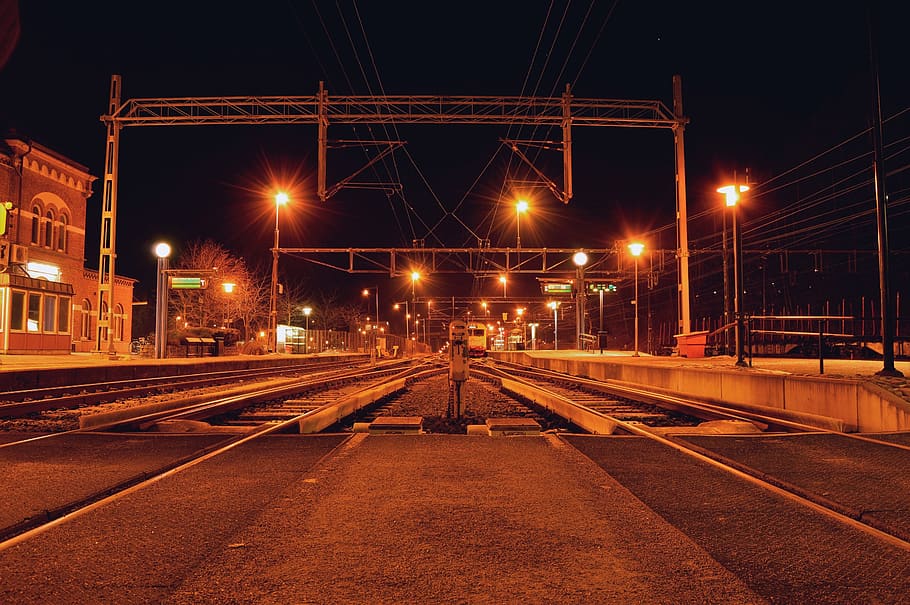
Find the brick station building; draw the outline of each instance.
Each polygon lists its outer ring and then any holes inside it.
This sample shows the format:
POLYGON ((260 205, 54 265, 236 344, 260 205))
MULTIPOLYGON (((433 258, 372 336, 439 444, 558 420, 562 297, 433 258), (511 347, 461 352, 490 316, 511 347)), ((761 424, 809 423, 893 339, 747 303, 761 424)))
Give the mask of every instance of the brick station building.
MULTIPOLYGON (((92 194, 92 184, 96 179, 85 167, 39 144, 17 136, 0 139, 0 213, 6 213, 6 229, 0 236, 0 354, 55 354, 97 351, 97 309, 98 271, 85 268, 85 233, 87 200, 92 194)), ((105 314, 112 312, 113 343, 116 352, 128 352, 131 336, 132 297, 134 280, 117 276, 114 286, 114 309, 102 309, 105 314)))

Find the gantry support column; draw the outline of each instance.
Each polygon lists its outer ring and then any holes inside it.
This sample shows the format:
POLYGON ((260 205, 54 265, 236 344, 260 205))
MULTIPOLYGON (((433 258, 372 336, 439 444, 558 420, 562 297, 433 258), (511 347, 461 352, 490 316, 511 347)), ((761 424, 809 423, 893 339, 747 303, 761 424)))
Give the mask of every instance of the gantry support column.
POLYGON ((107 129, 100 236, 100 250, 98 272, 98 285, 96 319, 96 352, 115 355, 113 327, 111 320, 114 314, 115 260, 117 193, 117 178, 119 158, 119 145, 120 123, 114 118, 120 106, 121 79, 119 75, 112 75, 110 89, 109 112, 105 121, 107 129))
POLYGON ((572 97, 569 86, 567 83, 565 92, 562 97, 562 102, 563 118, 562 122, 563 138, 564 174, 563 189, 563 201, 566 205, 573 196, 572 185, 572 149, 571 126, 571 101, 572 97))
POLYGON ((686 190, 685 171, 684 140, 684 131, 686 120, 683 113, 681 79, 680 75, 674 75, 673 80, 674 116, 677 122, 673 129, 675 145, 676 173, 678 268, 679 277, 678 300, 678 333, 684 334, 690 332, 689 254, 687 230, 686 190))
POLYGON ((324 82, 320 80, 317 102, 318 137, 317 168, 317 196, 322 201, 326 201, 327 197, 326 190, 326 167, 327 145, 327 132, 328 120, 327 115, 328 97, 327 92, 324 87, 324 82))

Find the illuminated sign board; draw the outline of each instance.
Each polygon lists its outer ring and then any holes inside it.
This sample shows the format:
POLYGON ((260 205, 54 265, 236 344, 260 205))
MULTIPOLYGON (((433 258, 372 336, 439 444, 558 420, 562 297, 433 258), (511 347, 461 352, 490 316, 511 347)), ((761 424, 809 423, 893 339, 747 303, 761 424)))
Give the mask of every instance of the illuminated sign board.
POLYGON ((588 283, 588 287, 589 291, 594 292, 616 292, 617 290, 616 286, 611 283, 606 283, 592 282, 588 283))
POLYGON ((573 291, 572 283, 568 282, 547 282, 542 284, 544 294, 562 295, 571 295, 573 291))
POLYGON ((206 289, 208 284, 206 278, 200 277, 188 277, 168 276, 168 283, 170 289, 206 289))

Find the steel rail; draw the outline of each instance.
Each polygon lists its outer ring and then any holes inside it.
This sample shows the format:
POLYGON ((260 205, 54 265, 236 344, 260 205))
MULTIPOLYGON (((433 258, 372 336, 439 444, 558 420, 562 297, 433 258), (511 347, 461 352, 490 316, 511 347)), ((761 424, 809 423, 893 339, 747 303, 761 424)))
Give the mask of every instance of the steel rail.
MULTIPOLYGON (((634 435, 645 437, 726 472, 748 482, 822 514, 834 520, 906 551, 910 551, 910 541, 887 529, 869 523, 862 519, 862 511, 856 511, 820 495, 767 475, 758 469, 725 458, 709 450, 681 440, 686 434, 673 434, 672 429, 662 435, 640 425, 612 418, 618 427, 634 435)), ((879 445, 893 446, 905 450, 910 448, 905 446, 789 421, 749 414, 755 417, 799 431, 835 435, 839 438, 855 439, 879 445)), ((609 384, 543 369, 542 374, 551 374, 563 380, 570 380, 579 384, 607 386, 627 395, 648 395, 660 399, 668 396, 643 389, 609 384)), ((734 418, 739 410, 712 404, 697 404, 707 410, 731 411, 734 418)), ((672 401, 687 402, 684 398, 670 397, 672 401)))
POLYGON ((4 393, 2 397, 16 403, 0 403, 0 418, 8 418, 55 409, 88 405, 169 390, 175 387, 188 388, 197 388, 245 378, 265 377, 296 372, 322 372, 340 366, 350 366, 351 360, 306 365, 296 364, 271 368, 251 368, 191 374, 175 374, 163 376, 120 380, 107 382, 85 383, 46 388, 26 389, 4 393), (83 392, 72 393, 78 390, 83 392))
MULTIPOLYGON (((79 500, 59 507, 52 511, 46 511, 46 521, 28 520, 7 528, 0 528, 0 552, 41 534, 53 528, 120 499, 165 479, 258 438, 295 427, 307 416, 318 412, 313 410, 279 422, 263 423, 243 434, 228 436, 217 444, 199 450, 150 472, 141 473, 79 500)), ((391 380, 405 380, 439 372, 439 370, 425 370, 422 364, 394 373, 391 380)), ((386 370, 357 370, 353 375, 381 374, 398 369, 390 368, 386 370)), ((277 387, 270 389, 263 389, 260 394, 272 397, 287 387, 277 387)), ((241 398, 225 398, 227 404, 231 405, 241 398)), ((329 382, 337 381, 337 376, 332 378, 329 382)))

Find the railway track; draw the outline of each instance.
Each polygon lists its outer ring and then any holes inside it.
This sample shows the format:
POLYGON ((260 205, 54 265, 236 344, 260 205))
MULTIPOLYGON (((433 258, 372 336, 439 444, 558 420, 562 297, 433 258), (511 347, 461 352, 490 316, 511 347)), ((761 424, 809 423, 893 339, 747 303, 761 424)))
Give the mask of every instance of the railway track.
POLYGON ((68 409, 143 396, 209 387, 246 381, 267 379, 273 377, 330 371, 335 369, 350 367, 351 362, 333 360, 303 365, 295 364, 271 368, 260 368, 229 370, 89 383, 42 388, 25 389, 5 392, 0 397, 0 418, 9 418, 58 409, 68 409))
MULTIPOLYGON (((444 365, 432 361, 405 368, 359 369, 288 386, 273 387, 242 396, 232 396, 101 425, 104 430, 170 429, 177 423, 195 422, 231 433, 197 451, 174 460, 152 472, 125 479, 98 492, 56 507, 44 518, 21 521, 15 526, 0 530, 0 536, 14 540, 77 510, 97 505, 123 491, 133 490, 153 479, 262 436, 280 432, 351 431, 358 422, 369 422, 383 416, 422 416, 426 432, 464 432, 465 424, 478 423, 492 416, 521 416, 535 420, 543 429, 565 435, 586 432, 570 417, 553 420, 554 412, 533 402, 536 397, 512 393, 508 385, 522 373, 524 382, 537 374, 529 370, 477 368, 469 385, 465 418, 446 420, 443 393, 448 384, 444 365)), ((706 421, 674 409, 661 413, 655 404, 644 401, 634 406, 631 401, 584 391, 593 388, 588 380, 562 375, 537 378, 546 382, 545 391, 595 415, 609 418, 621 432, 646 438, 725 473, 867 533, 874 538, 910 550, 910 522, 907 516, 868 513, 874 503, 866 503, 849 489, 849 482, 842 482, 837 489, 817 477, 835 477, 843 473, 843 457, 825 458, 824 453, 803 461, 814 466, 812 483, 787 473, 787 465, 762 464, 760 456, 741 452, 745 444, 769 443, 755 439, 761 428, 754 424, 753 435, 736 437, 695 434, 685 431, 706 421)), ((910 452, 910 445, 801 428, 835 441, 825 446, 878 473, 910 452)), ((721 412, 714 405, 702 413, 715 419, 721 412)), ((770 433, 780 441, 785 433, 770 433)))

